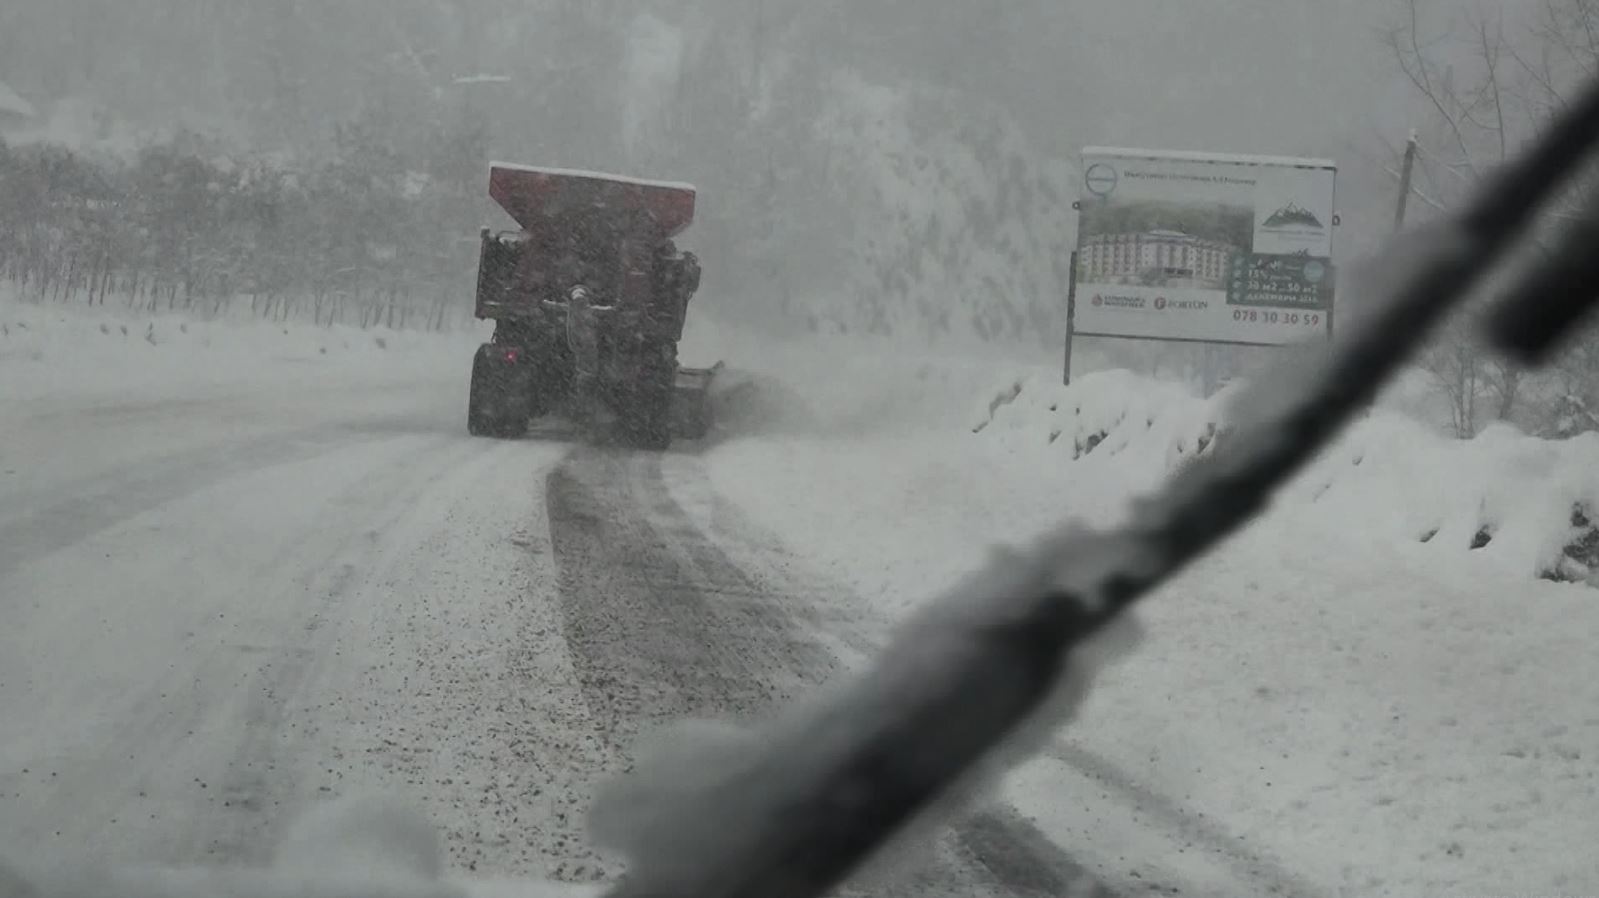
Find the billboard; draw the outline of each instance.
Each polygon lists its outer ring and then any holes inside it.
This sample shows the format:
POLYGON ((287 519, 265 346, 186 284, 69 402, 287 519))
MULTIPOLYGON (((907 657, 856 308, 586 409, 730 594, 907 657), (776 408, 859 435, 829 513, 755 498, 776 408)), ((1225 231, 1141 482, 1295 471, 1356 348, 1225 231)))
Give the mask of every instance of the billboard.
POLYGON ((1078 206, 1078 235, 1073 334, 1078 335, 1262 345, 1279 345, 1327 338, 1331 329, 1335 283, 1331 249, 1336 166, 1324 160, 1122 149, 1090 148, 1082 151, 1082 190, 1078 206))

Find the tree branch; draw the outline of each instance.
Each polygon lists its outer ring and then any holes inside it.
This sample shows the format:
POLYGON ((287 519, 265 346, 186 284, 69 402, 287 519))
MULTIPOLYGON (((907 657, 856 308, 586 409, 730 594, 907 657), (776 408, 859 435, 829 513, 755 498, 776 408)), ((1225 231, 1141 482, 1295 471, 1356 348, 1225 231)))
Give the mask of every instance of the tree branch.
POLYGON ((1464 159, 1475 174, 1477 166, 1472 162, 1470 149, 1460 125, 1458 116, 1449 109, 1449 105, 1461 106, 1459 99, 1447 83, 1441 87, 1435 84, 1429 69, 1428 56, 1420 41, 1420 16, 1418 0, 1405 0, 1410 22, 1409 27, 1392 29, 1388 33, 1390 46, 1401 71, 1422 96, 1430 103, 1450 132, 1464 159))
POLYGON ((1499 148, 1498 162, 1508 158, 1507 136, 1503 100, 1499 82, 1499 49, 1503 46, 1502 14, 1494 40, 1490 42, 1488 24, 1485 19, 1478 21, 1479 46, 1487 67, 1486 84, 1490 91, 1492 107, 1495 117, 1499 148))

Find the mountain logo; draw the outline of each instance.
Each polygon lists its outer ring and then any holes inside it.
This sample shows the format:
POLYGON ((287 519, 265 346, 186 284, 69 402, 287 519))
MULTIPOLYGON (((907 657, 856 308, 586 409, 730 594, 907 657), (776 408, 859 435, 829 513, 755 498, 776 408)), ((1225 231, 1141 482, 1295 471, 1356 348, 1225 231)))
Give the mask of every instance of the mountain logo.
POLYGON ((1319 230, 1325 229, 1323 225, 1314 213, 1295 203, 1291 202, 1276 211, 1262 223, 1261 227, 1267 229, 1308 228, 1319 230))

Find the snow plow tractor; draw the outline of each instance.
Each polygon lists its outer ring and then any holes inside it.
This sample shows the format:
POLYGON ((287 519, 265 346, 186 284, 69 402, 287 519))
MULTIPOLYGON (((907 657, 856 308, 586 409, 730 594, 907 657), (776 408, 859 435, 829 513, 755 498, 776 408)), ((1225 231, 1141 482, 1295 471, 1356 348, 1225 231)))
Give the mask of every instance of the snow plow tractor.
POLYGON ((677 353, 689 302, 699 286, 700 268, 693 253, 678 251, 672 239, 691 224, 695 212, 696 189, 686 184, 640 180, 613 175, 494 163, 490 169, 489 194, 522 228, 518 233, 482 231, 475 316, 496 322, 492 338, 475 355, 470 384, 468 427, 470 434, 513 439, 527 434, 532 420, 559 414, 576 423, 589 438, 653 450, 666 450, 674 437, 698 439, 711 427, 707 393, 721 364, 708 368, 680 368, 677 353))

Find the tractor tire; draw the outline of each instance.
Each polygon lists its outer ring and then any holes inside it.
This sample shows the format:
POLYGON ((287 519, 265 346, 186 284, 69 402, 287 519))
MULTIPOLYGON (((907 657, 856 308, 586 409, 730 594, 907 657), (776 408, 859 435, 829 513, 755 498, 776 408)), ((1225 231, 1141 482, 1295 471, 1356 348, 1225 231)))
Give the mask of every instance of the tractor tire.
POLYGON ((646 451, 664 451, 670 448, 672 440, 672 406, 677 363, 675 343, 666 342, 648 346, 643 349, 637 369, 638 382, 634 384, 622 422, 623 436, 629 446, 646 451))
POLYGON ((525 435, 529 429, 530 404, 526 396, 517 396, 517 379, 515 369, 503 363, 496 364, 480 349, 474 358, 469 391, 468 430, 470 435, 497 438, 517 438, 525 435))
POLYGON ((526 402, 522 402, 511 412, 501 418, 499 431, 494 435, 503 439, 519 439, 525 437, 529 431, 531 418, 530 411, 526 402))
POLYGON ((469 399, 467 421, 469 434, 473 436, 494 436, 498 422, 492 411, 493 400, 491 396, 493 388, 489 376, 489 365, 480 350, 474 357, 469 390, 469 399))

